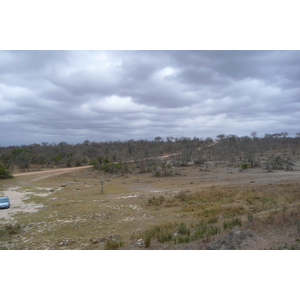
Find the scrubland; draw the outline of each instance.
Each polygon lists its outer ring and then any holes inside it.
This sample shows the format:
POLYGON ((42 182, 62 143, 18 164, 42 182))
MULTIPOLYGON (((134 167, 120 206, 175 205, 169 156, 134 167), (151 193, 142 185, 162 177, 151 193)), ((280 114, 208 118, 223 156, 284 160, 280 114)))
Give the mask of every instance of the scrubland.
POLYGON ((153 249, 208 249, 211 243, 228 233, 233 226, 250 229, 262 237, 259 241, 246 249, 300 249, 300 168, 299 161, 295 158, 293 162, 293 168, 289 170, 263 168, 259 166, 244 167, 240 164, 219 164, 212 161, 199 165, 191 163, 178 167, 175 172, 165 175, 154 170, 142 173, 138 167, 127 173, 93 170, 93 167, 62 173, 56 172, 35 174, 7 179, 0 182, 0 193, 16 192, 22 199, 18 203, 11 197, 12 206, 10 210, 0 210, 0 249, 138 249, 142 250, 153 249), (22 209, 22 205, 30 206, 34 209, 27 211, 22 209), (104 180, 102 192, 100 179, 104 180))

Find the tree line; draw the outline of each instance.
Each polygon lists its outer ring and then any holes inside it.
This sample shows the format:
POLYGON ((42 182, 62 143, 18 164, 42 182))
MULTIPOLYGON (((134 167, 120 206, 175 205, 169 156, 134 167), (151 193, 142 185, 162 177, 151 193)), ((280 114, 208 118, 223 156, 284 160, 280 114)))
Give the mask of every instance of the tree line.
POLYGON ((300 132, 296 133, 296 138, 289 137, 287 132, 271 134, 266 133, 264 137, 258 138, 256 132, 252 132, 249 136, 241 136, 220 134, 214 139, 209 137, 205 139, 184 137, 177 138, 171 137, 164 139, 159 136, 150 141, 141 139, 137 140, 98 142, 86 140, 82 143, 70 144, 65 142, 33 144, 16 146, 0 147, 0 174, 0 178, 8 176, 9 172, 13 172, 16 167, 24 171, 28 170, 31 165, 40 168, 69 167, 88 165, 93 165, 95 169, 111 172, 118 171, 125 173, 134 167, 139 168, 140 172, 157 171, 165 175, 173 171, 173 166, 186 166, 191 163, 198 165, 203 165, 208 161, 226 162, 236 166, 242 163, 247 164, 251 167, 260 166, 262 155, 270 155, 270 162, 276 160, 282 161, 300 158, 300 132), (280 158, 276 157, 276 153, 285 154, 280 158), (161 156, 166 156, 165 159, 157 160, 161 156))

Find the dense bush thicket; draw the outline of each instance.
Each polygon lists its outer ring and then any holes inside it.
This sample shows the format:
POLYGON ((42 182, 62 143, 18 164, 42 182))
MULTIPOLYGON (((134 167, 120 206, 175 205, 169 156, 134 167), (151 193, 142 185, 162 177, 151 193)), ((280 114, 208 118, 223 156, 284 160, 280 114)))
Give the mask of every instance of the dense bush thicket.
POLYGON ((225 162, 237 166, 248 163, 250 167, 262 166, 261 156, 267 156, 268 160, 265 166, 267 168, 281 168, 292 169, 292 160, 300 157, 300 134, 295 138, 289 138, 287 133, 266 134, 263 138, 257 138, 255 132, 248 136, 242 136, 219 134, 215 140, 209 137, 204 140, 196 137, 192 139, 187 137, 176 138, 170 137, 163 139, 157 136, 153 141, 143 140, 134 140, 107 142, 91 142, 87 140, 82 143, 74 144, 69 144, 65 142, 55 143, 46 143, 4 147, 0 147, 0 159, 2 171, 14 171, 15 166, 25 171, 31 164, 42 168, 63 167, 69 167, 92 164, 95 169, 111 172, 118 171, 124 173, 129 172, 133 165, 139 168, 141 172, 153 171, 159 175, 170 175, 174 170, 170 167, 177 166, 182 166, 192 162, 196 165, 202 165, 209 161, 225 162), (176 154, 162 161, 156 158, 167 154, 176 154))
POLYGON ((4 164, 0 162, 0 179, 2 179, 11 178, 12 176, 8 169, 4 164))

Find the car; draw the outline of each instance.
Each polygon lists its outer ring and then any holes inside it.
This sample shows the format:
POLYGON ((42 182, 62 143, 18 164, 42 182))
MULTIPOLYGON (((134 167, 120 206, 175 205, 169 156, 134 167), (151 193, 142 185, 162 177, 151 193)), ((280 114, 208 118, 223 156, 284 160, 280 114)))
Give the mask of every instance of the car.
POLYGON ((5 196, 6 197, 0 197, 0 209, 3 208, 10 208, 10 201, 9 197, 5 196))

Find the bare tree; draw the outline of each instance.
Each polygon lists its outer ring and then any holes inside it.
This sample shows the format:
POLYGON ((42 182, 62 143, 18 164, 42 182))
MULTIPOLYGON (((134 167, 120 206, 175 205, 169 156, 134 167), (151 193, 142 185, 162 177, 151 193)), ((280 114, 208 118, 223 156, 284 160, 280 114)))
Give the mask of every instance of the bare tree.
POLYGON ((104 184, 105 180, 101 175, 100 180, 101 190, 101 194, 105 193, 104 192, 104 184))

